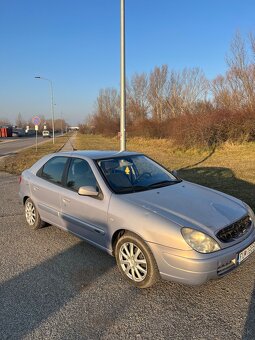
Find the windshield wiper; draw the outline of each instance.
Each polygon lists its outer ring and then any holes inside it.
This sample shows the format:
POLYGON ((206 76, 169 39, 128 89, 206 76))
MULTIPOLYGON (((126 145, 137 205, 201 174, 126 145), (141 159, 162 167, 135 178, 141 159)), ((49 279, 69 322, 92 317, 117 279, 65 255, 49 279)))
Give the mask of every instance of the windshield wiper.
POLYGON ((152 184, 147 187, 150 188, 155 188, 163 186, 173 185, 181 182, 181 180, 175 180, 171 181, 169 180, 165 180, 163 181, 157 182, 152 184))
POLYGON ((128 187, 118 188, 117 192, 121 194, 124 193, 122 194, 128 193, 132 193, 141 191, 148 190, 148 187, 144 186, 130 186, 132 187, 128 187))
POLYGON ((172 185, 175 184, 179 183, 183 180, 175 180, 171 181, 167 180, 164 180, 147 186, 135 185, 128 187, 118 188, 118 189, 117 193, 121 194, 125 194, 137 192, 149 190, 153 188, 155 188, 172 185))
POLYGON ((135 192, 148 190, 148 186, 147 186, 136 185, 132 186, 133 191, 135 192))

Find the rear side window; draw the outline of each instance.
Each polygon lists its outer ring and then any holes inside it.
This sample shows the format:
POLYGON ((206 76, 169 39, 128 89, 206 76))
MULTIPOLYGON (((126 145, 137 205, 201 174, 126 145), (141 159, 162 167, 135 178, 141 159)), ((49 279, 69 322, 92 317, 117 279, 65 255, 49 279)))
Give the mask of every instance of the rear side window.
POLYGON ((40 176, 41 177, 47 180, 56 184, 61 184, 63 174, 68 158, 66 157, 55 157, 51 159, 43 166, 40 176))

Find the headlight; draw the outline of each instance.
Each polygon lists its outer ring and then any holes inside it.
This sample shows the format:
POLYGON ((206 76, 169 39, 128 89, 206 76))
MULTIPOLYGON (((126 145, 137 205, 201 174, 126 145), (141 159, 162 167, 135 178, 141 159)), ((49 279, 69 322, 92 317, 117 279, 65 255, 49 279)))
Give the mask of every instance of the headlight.
POLYGON ((182 228, 182 235, 184 239, 190 247, 197 251, 201 253, 211 253, 220 250, 220 246, 218 244, 214 239, 202 232, 189 228, 182 228))

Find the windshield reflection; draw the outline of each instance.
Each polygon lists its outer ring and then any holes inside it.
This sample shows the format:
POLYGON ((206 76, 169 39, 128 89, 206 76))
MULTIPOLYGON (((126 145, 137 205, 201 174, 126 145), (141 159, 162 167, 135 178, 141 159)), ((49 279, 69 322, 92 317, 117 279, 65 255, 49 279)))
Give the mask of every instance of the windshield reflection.
POLYGON ((120 194, 150 190, 179 183, 181 180, 177 178, 172 174, 152 160, 143 155, 132 155, 134 156, 116 157, 109 159, 105 159, 97 160, 97 163, 107 182, 114 192, 120 194))

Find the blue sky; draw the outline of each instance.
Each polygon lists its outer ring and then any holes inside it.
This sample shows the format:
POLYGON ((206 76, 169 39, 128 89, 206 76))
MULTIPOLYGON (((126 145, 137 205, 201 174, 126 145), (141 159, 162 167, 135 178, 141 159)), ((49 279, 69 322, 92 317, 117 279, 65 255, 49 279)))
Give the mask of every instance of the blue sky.
MULTIPOLYGON (((37 80, 33 77, 37 75, 52 79, 54 87, 56 117, 62 112, 65 119, 73 125, 83 121, 87 114, 91 113, 99 89, 105 87, 119 87, 120 49, 119 45, 120 33, 120 0, 0 0, 0 116, 14 121, 19 111, 25 119, 41 113, 50 118, 50 97, 49 86, 46 81, 37 80)), ((157 65, 168 64, 169 68, 178 69, 197 66, 203 69, 209 79, 226 70, 225 57, 234 34, 238 30, 244 35, 255 31, 255 0, 181 0, 177 1, 167 0, 126 0, 126 71, 128 77, 136 72, 148 72, 157 65)))

